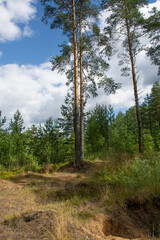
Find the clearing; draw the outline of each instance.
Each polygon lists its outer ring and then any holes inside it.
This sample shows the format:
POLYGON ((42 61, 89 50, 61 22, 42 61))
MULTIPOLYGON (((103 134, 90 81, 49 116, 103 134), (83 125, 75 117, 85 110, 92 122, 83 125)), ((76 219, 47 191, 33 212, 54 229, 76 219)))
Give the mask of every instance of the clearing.
POLYGON ((108 196, 106 191, 103 186, 100 187, 86 180, 92 173, 93 168, 98 168, 100 165, 94 166, 90 164, 92 166, 87 166, 81 170, 75 171, 72 167, 50 174, 41 174, 29 172, 10 178, 10 180, 0 180, 0 240, 28 240, 32 239, 37 240, 100 240, 114 240, 135 239, 139 240, 150 239, 158 239, 158 234, 160 223, 160 199, 142 200, 131 199, 127 201, 121 207, 118 203, 116 207, 107 207, 108 196))

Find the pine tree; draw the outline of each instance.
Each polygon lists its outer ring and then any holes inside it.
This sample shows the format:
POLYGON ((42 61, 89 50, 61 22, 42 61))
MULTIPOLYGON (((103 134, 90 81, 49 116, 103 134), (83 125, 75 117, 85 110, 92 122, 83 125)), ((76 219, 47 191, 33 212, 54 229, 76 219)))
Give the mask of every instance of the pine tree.
POLYGON ((135 104, 136 108, 136 112, 138 127, 139 150, 140 153, 143 153, 143 148, 142 129, 142 125, 139 108, 139 103, 137 86, 137 82, 135 60, 137 52, 139 52, 140 46, 139 39, 141 35, 140 31, 137 27, 137 25, 139 29, 139 23, 142 18, 139 8, 148 2, 144 0, 102 0, 102 5, 103 9, 111 10, 111 15, 106 20, 107 25, 105 29, 105 33, 112 41, 118 35, 118 39, 122 38, 123 46, 126 52, 123 56, 122 60, 120 62, 121 66, 122 64, 130 62, 131 69, 127 66, 121 69, 123 76, 129 76, 128 70, 129 71, 131 70, 134 92, 135 104))
POLYGON ((69 37, 73 36, 72 37, 73 48, 74 56, 74 112, 75 110, 74 117, 74 122, 75 142, 75 159, 74 164, 79 164, 80 160, 80 140, 79 135, 80 137, 79 120, 79 101, 78 80, 78 52, 77 33, 76 8, 74 0, 69 0, 65 1, 61 0, 57 1, 55 0, 51 1, 47 0, 41 0, 42 5, 43 3, 44 9, 44 14, 43 21, 47 23, 51 18, 51 23, 50 25, 51 29, 58 28, 62 29, 64 34, 65 34, 69 37))
POLYGON ((159 11, 155 8, 153 8, 151 12, 151 16, 147 19, 142 19, 142 23, 144 28, 144 32, 149 36, 151 46, 149 47, 147 47, 147 54, 150 58, 153 64, 157 65, 158 67, 158 75, 160 75, 160 11, 159 11))
POLYGON ((21 114, 19 110, 17 110, 14 115, 13 117, 13 121, 12 119, 10 120, 9 129, 11 132, 12 144, 11 148, 12 148, 13 155, 15 155, 16 156, 17 164, 23 165, 23 153, 24 143, 23 132, 25 128, 24 125, 24 121, 21 114))
POLYGON ((143 124, 144 129, 145 129, 149 130, 150 134, 152 137, 154 144, 155 150, 159 150, 160 148, 160 84, 157 80, 153 85, 151 90, 151 94, 146 96, 145 100, 144 98, 144 103, 142 104, 141 109, 143 124))

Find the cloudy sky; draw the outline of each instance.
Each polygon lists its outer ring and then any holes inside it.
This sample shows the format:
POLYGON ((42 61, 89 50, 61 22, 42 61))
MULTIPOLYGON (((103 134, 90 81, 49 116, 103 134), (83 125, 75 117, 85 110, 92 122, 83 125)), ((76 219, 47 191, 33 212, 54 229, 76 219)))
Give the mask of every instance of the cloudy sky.
MULTIPOLYGON (((33 123, 42 123, 51 116, 54 118, 60 117, 60 108, 63 103, 67 88, 65 85, 65 76, 51 71, 50 58, 59 53, 58 44, 62 43, 65 39, 60 30, 50 30, 49 26, 45 25, 40 21, 43 14, 43 9, 38 0, 0 0, 0 14, 1 12, 0 24, 0 106, 3 116, 7 116, 8 122, 12 117, 16 110, 19 109, 24 119, 26 127, 33 123)), ((117 56, 115 55, 111 61, 111 67, 107 75, 112 77, 118 82, 122 82, 122 88, 118 90, 115 95, 105 96, 102 90, 99 91, 99 96, 94 99, 89 99, 87 109, 94 107, 96 103, 101 104, 111 104, 114 108, 116 112, 127 108, 134 105, 133 88, 131 78, 124 78, 120 77, 121 73, 118 64, 117 56)), ((157 74, 157 67, 151 64, 150 60, 146 56, 143 51, 138 55, 137 62, 139 78, 138 84, 138 88, 141 92, 142 100, 150 90, 152 85, 156 80, 160 80, 157 74)), ((154 5, 160 10, 160 0, 152 1, 148 8, 142 9, 146 15, 154 5)), ((104 12, 101 17, 101 23, 103 26, 103 20, 106 14, 104 12)))

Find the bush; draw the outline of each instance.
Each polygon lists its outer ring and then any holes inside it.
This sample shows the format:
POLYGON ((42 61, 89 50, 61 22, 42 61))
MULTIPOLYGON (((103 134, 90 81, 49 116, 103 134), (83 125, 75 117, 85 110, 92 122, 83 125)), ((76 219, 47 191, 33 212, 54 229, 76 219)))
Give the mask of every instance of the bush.
POLYGON ((25 171, 39 172, 41 168, 41 166, 39 166, 38 161, 32 154, 27 154, 26 152, 25 157, 25 159, 23 167, 25 171))

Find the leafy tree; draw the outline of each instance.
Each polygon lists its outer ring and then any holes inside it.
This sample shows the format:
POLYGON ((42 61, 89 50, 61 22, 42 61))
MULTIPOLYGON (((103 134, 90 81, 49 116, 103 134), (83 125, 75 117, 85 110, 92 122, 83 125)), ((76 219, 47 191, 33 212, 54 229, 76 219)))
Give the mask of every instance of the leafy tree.
MULTIPOLYGON (((105 33, 108 39, 114 40, 118 33, 118 39, 122 40, 124 49, 125 49, 125 54, 122 55, 123 58, 120 62, 121 65, 130 61, 132 77, 134 89, 134 95, 136 108, 136 112, 138 127, 139 148, 139 152, 143 152, 142 128, 141 117, 140 117, 137 85, 137 81, 135 67, 135 59, 136 55, 139 51, 140 47, 139 40, 140 36, 141 36, 139 28, 139 23, 142 18, 142 14, 140 13, 139 8, 145 4, 147 4, 147 1, 143 0, 102 0, 102 5, 103 9, 106 9, 112 11, 110 16, 106 20, 107 25, 105 29, 105 33), (138 25, 138 30, 137 28, 138 25)), ((129 71, 130 69, 128 65, 122 68, 122 76, 129 76, 129 71)))

